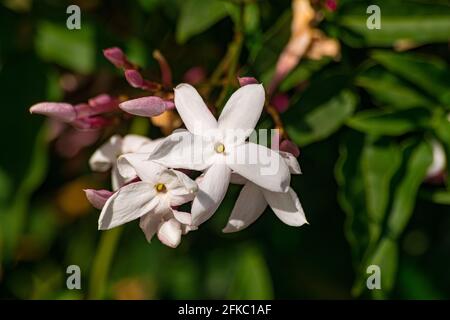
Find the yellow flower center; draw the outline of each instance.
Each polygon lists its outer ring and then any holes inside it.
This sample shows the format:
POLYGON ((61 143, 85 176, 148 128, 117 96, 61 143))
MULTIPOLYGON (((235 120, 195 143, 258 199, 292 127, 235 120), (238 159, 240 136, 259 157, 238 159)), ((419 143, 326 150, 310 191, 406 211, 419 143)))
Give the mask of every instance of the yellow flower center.
POLYGON ((159 183, 155 185, 155 190, 156 188, 157 192, 164 192, 166 191, 166 187, 163 183, 159 183))
POLYGON ((224 153, 225 151, 225 147, 222 143, 218 143, 217 145, 216 143, 215 150, 218 153, 224 153))

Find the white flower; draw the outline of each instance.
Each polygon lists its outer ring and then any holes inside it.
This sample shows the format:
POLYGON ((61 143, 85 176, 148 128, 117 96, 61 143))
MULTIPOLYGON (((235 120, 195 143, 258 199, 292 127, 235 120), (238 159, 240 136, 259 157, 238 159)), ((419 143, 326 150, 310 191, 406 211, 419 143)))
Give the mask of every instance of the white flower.
MULTIPOLYGON (((304 212, 297 195, 294 190, 290 187, 288 193, 273 192, 262 188, 249 181, 247 181, 238 175, 233 174, 232 178, 232 182, 238 184, 245 184, 242 189, 233 209, 228 222, 223 231, 226 233, 237 232, 247 227, 258 219, 264 211, 268 204, 271 207, 277 217, 286 224, 292 226, 301 226, 307 222, 304 212)), ((300 167, 295 157, 291 154, 287 152, 279 151, 280 154, 287 163, 292 174, 301 174, 300 167)))
POLYGON ((105 143, 97 149, 91 157, 89 161, 90 166, 93 171, 104 172, 111 169, 111 178, 113 190, 116 190, 129 181, 120 175, 117 169, 116 161, 119 156, 123 154, 135 152, 145 145, 149 148, 152 147, 156 147, 158 141, 153 141, 148 138, 141 136, 130 134, 123 138, 119 135, 114 135, 105 143))
MULTIPOLYGON (((122 187, 108 199, 103 208, 99 217, 98 226, 100 230, 109 229, 139 218, 141 228, 149 242, 156 233, 161 241, 168 246, 175 247, 180 243, 181 235, 193 229, 191 225, 191 214, 178 211, 172 208, 190 201, 194 198, 197 187, 196 183, 180 171, 165 168, 148 160, 146 166, 139 166, 134 169, 141 181, 132 183, 122 187)), ((130 162, 118 163, 118 171, 129 171, 130 162)), ((123 157, 133 157, 132 153, 123 157)))
POLYGON ((149 159, 173 168, 182 168, 201 171, 206 170, 199 187, 199 191, 192 204, 192 219, 193 225, 199 225, 211 217, 223 200, 229 184, 232 170, 255 184, 274 192, 287 192, 289 188, 290 176, 288 166, 281 159, 278 153, 258 144, 245 142, 259 120, 264 105, 265 95, 263 86, 259 84, 250 84, 240 88, 230 97, 217 121, 211 113, 196 90, 188 84, 181 84, 175 88, 175 105, 188 131, 177 132, 166 138, 154 151, 149 159), (269 174, 264 174, 264 170, 276 164, 276 171, 269 174))

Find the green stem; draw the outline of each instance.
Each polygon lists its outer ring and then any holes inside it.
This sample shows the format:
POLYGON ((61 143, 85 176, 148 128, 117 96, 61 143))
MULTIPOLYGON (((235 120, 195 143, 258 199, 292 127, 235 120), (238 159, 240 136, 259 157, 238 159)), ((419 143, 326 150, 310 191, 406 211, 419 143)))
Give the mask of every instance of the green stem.
POLYGON ((100 240, 91 270, 89 288, 88 298, 92 300, 97 300, 104 297, 105 290, 109 272, 113 256, 123 229, 123 227, 118 227, 108 231, 104 231, 101 236, 100 240))

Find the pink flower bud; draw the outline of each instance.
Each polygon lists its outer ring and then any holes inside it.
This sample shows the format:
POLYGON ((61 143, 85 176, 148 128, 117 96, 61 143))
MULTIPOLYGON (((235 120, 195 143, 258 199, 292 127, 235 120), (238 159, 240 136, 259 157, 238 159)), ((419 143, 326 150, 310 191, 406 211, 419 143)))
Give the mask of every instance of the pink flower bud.
POLYGON ((71 104, 65 103, 58 103, 45 102, 39 103, 34 105, 29 109, 30 113, 35 113, 45 115, 49 117, 54 118, 63 122, 69 122, 73 121, 76 117, 76 112, 71 104))
POLYGON ((111 96, 110 96, 107 94, 100 94, 88 100, 88 104, 93 107, 101 105, 109 104, 115 101, 114 100, 111 96))
POLYGON ((205 80, 206 76, 206 73, 203 67, 199 66, 198 66, 190 68, 184 75, 183 78, 184 82, 188 83, 192 85, 196 85, 200 83, 205 80))
POLYGON ((100 190, 88 189, 84 189, 84 191, 88 200, 92 205, 95 208, 101 210, 108 199, 112 196, 113 192, 104 189, 100 190))
POLYGON ((175 109, 175 105, 173 101, 168 100, 164 100, 164 101, 166 105, 167 110, 171 110, 175 109))
POLYGON ((297 157, 300 155, 300 151, 297 145, 292 142, 293 141, 287 140, 283 140, 280 144, 280 148, 279 146, 280 151, 282 151, 290 153, 296 157, 297 157))
POLYGON ((129 69, 125 71, 125 77, 128 82, 132 87, 137 88, 143 88, 144 86, 144 80, 142 76, 137 70, 133 69, 129 69))
POLYGON ((238 80, 241 87, 250 84, 255 84, 260 83, 253 77, 238 77, 238 80))
POLYGON ((118 68, 124 68, 129 66, 129 62, 127 61, 126 57, 121 49, 117 47, 111 47, 113 48, 108 48, 103 50, 103 53, 106 59, 107 59, 118 68))
POLYGON ((271 100, 272 105, 274 106, 279 113, 283 113, 284 112, 288 109, 289 105, 289 99, 288 95, 284 94, 276 94, 271 100))
POLYGON ((337 0, 326 0, 325 3, 325 5, 326 9, 332 12, 336 11, 338 5, 337 0))
POLYGON ((159 97, 153 96, 144 97, 126 101, 121 103, 119 106, 122 110, 128 113, 139 116, 150 117, 156 116, 161 114, 167 109, 167 105, 165 101, 159 97))
POLYGON ((93 117, 89 117, 78 119, 72 122, 73 126, 78 129, 83 130, 94 130, 102 128, 107 126, 111 124, 112 122, 113 121, 102 116, 91 116, 93 117))

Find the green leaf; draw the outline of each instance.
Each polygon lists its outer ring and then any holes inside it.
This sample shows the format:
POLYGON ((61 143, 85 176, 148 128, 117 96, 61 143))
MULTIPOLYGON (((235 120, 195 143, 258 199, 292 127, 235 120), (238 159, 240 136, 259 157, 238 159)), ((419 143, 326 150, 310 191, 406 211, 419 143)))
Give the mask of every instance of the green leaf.
POLYGON ((394 196, 391 213, 390 212, 387 224, 389 233, 393 238, 400 236, 409 221, 413 211, 417 195, 419 188, 425 177, 428 168, 431 164, 433 159, 432 150, 428 143, 424 141, 421 142, 407 145, 403 150, 404 167, 401 173, 399 173, 400 181, 396 187, 394 192, 394 196))
POLYGON ((368 213, 371 220, 379 226, 383 223, 389 201, 390 189, 391 180, 401 163, 401 153, 397 145, 385 137, 380 139, 369 139, 365 145, 362 157, 362 172, 364 177, 367 200, 368 213))
POLYGON ((68 30, 64 24, 58 24, 47 21, 43 21, 37 24, 37 34, 35 38, 35 45, 38 55, 44 60, 55 63, 77 72, 84 73, 92 72, 94 68, 96 50, 93 27, 84 21, 82 28, 78 30, 68 30))
POLYGON ((418 54, 405 53, 401 54, 385 51, 375 51, 372 55, 373 58, 387 69, 396 74, 409 81, 427 93, 436 100, 439 101, 450 108, 450 69, 445 62, 434 57, 417 55, 418 54))
POLYGON ((326 138, 333 133, 338 130, 348 117, 352 115, 356 107, 357 99, 355 95, 346 88, 349 80, 345 75, 339 74, 332 74, 327 76, 314 79, 300 97, 298 102, 293 104, 282 116, 287 132, 298 145, 303 146, 326 138))
POLYGON ((368 265, 374 265, 379 266, 381 273, 381 290, 372 290, 372 294, 377 298, 386 298, 393 288, 394 288, 397 271, 398 261, 398 247, 397 243, 393 240, 389 238, 383 238, 379 244, 372 257, 368 261, 368 265))
MULTIPOLYGON (((362 38, 362 42, 357 45, 380 46, 392 46, 402 41, 420 44, 434 43, 438 42, 443 43, 447 43, 449 39, 450 21, 450 6, 447 4, 440 4, 435 1, 422 1, 375 0, 371 1, 352 1, 341 7, 337 12, 338 16, 337 19, 339 24, 362 38), (367 20, 370 15, 365 12, 369 5, 379 5, 381 13, 381 29, 369 29, 366 24, 367 20)), ((354 45, 358 43, 350 43, 354 45)))
POLYGON ((361 111, 347 121, 347 125, 354 129, 371 134, 378 135, 382 135, 397 136, 422 129, 428 125, 430 121, 430 114, 426 109, 418 108, 412 108, 414 109, 387 111, 375 110, 361 111))
POLYGON ((388 107, 399 109, 405 109, 413 107, 418 107, 433 106, 434 104, 433 100, 422 94, 412 86, 398 77, 380 67, 375 67, 367 70, 356 78, 356 84, 364 88, 372 97, 376 101, 388 107))
MULTIPOLYGON (((324 139, 339 129, 347 119, 355 110, 357 100, 354 94, 350 91, 344 90, 338 95, 334 97, 325 103, 317 106, 312 110, 303 115, 299 115, 300 118, 286 118, 285 126, 287 131, 295 143, 301 146, 304 146, 324 139)), ((298 105, 292 108, 301 107, 298 105)))
POLYGON ((218 0, 211 0, 207 1, 199 0, 186 0, 182 7, 176 30, 176 38, 178 43, 184 43, 191 37, 203 32, 222 19, 229 15, 229 8, 224 1, 218 0))
POLYGON ((352 254, 354 261, 355 268, 359 273, 361 266, 361 262, 366 253, 370 241, 368 223, 368 216, 365 198, 365 187, 362 172, 361 161, 364 145, 364 136, 358 132, 350 131, 343 135, 339 149, 339 156, 335 170, 335 176, 338 186, 338 200, 340 205, 346 214, 345 229, 345 234, 352 250, 352 254))

